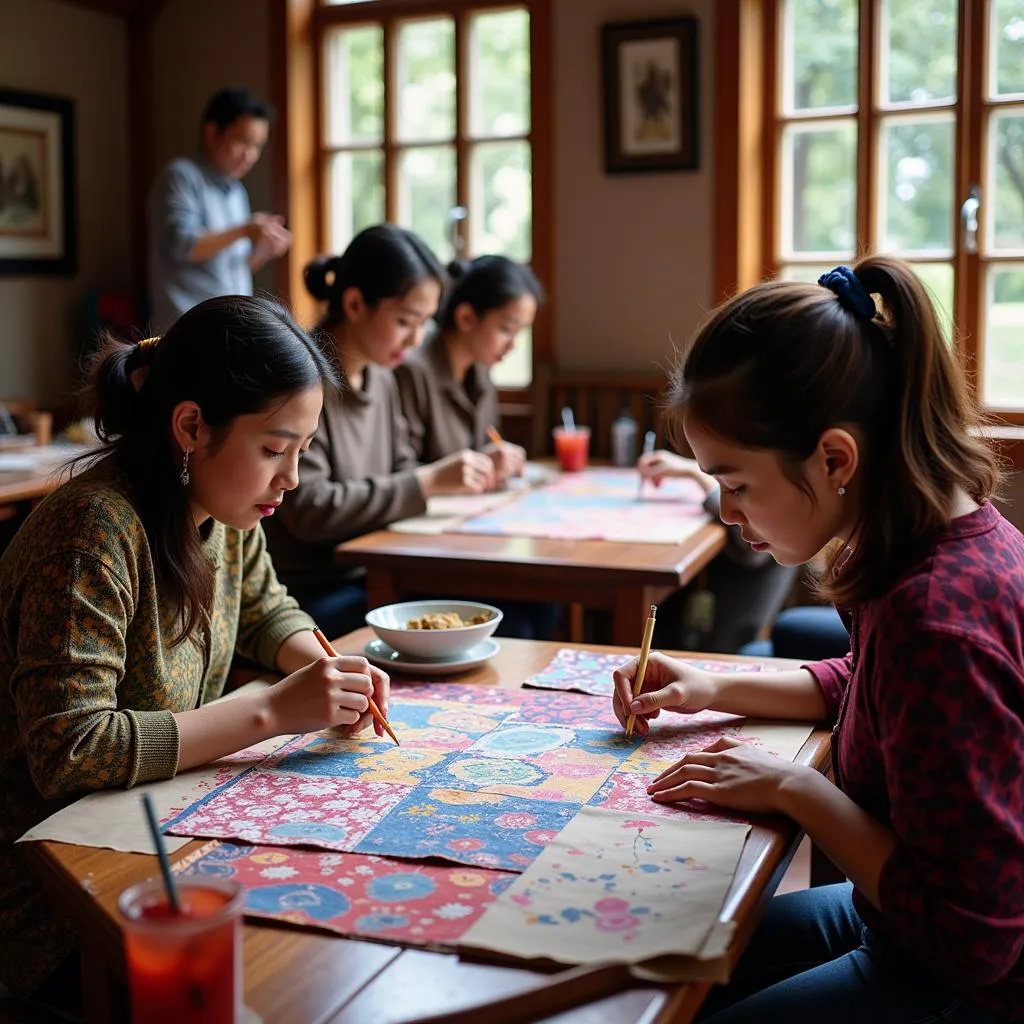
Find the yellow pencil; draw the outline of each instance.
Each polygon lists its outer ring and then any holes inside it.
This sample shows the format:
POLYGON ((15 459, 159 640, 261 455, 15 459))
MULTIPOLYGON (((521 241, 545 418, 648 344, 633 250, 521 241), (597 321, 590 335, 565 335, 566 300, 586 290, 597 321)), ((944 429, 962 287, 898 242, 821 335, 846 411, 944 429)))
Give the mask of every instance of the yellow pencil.
MULTIPOLYGON (((638 697, 642 691, 653 635, 656 618, 656 605, 651 604, 649 615, 646 622, 637 671, 633 686, 633 698, 638 697)), ((631 737, 634 729, 636 714, 630 713, 627 720, 626 731, 627 737, 631 737)))
POLYGON ((486 432, 489 439, 495 446, 500 446, 503 444, 503 440, 500 434, 494 426, 491 426, 487 428, 486 432))
MULTIPOLYGON (((399 740, 386 719, 372 698, 373 697, 367 697, 370 712, 393 740, 396 745, 400 745, 399 740)), ((329 657, 338 657, 337 653, 326 637, 318 627, 314 627, 313 632, 321 646, 329 657)))

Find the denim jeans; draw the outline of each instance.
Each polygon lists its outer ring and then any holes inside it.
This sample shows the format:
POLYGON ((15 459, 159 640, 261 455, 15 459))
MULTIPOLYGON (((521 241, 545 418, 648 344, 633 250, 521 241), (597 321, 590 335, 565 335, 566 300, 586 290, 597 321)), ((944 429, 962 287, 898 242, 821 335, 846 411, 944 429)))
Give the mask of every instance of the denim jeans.
POLYGON ((866 928, 852 906, 852 885, 845 883, 783 895, 772 900, 766 915, 726 987, 713 989, 698 1019, 704 1024, 804 1024, 924 1024, 934 1021, 946 1024, 1003 1024, 1003 1018, 971 1003, 947 988, 939 977, 893 943, 866 928))

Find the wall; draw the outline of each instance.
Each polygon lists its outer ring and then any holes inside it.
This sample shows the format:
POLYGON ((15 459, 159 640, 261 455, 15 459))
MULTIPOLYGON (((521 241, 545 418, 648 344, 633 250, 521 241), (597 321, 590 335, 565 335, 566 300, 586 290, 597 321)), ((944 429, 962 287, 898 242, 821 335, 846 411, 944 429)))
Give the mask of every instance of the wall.
POLYGON ((686 340, 698 324, 712 298, 713 192, 712 144, 713 0, 643 0, 554 0, 556 283, 555 333, 557 360, 561 366, 647 371, 670 360, 669 333, 678 343, 686 340), (699 18, 701 137, 699 170, 656 174, 608 175, 604 174, 600 56, 600 27, 603 23, 691 15, 699 18))
POLYGON ((0 277, 0 397, 34 396, 47 406, 60 404, 77 382, 77 359, 83 339, 83 299, 88 288, 124 288, 129 280, 128 193, 127 96, 127 33, 122 19, 50 0, 0 0, 0 86, 69 97, 75 100, 79 270, 73 277, 0 277))
MULTIPOLYGON (((153 25, 155 156, 157 168, 175 157, 196 152, 199 146, 200 120, 207 101, 220 87, 242 84, 258 95, 269 97, 269 2, 263 0, 168 0, 153 25)), ((253 211, 270 209, 270 158, 266 153, 245 179, 253 211)), ((273 272, 266 267, 257 278, 256 288, 271 288, 273 272)))
POLYGON ((997 506, 1004 516, 1022 532, 1024 532, 1024 471, 1016 471, 1008 474, 1002 490, 1002 496, 1005 500, 1001 502, 997 506))
MULTIPOLYGON (((689 336, 711 301, 713 0, 691 0, 684 8, 675 0, 645 0, 641 10, 633 0, 553 0, 554 54, 556 306, 555 331, 557 358, 561 366, 647 370, 669 359, 668 334, 681 341, 689 336), (604 22, 692 14, 700 19, 701 103, 701 169, 695 172, 606 176, 603 170, 600 61, 600 27, 604 22)), ((160 163, 195 146, 196 121, 206 98, 221 84, 239 82, 265 94, 269 91, 268 42, 268 3, 251 0, 169 0, 155 24, 157 158, 160 163)), ((254 210, 268 207, 270 195, 270 161, 264 157, 247 179, 254 210)), ((267 269, 257 284, 272 287, 267 269)))

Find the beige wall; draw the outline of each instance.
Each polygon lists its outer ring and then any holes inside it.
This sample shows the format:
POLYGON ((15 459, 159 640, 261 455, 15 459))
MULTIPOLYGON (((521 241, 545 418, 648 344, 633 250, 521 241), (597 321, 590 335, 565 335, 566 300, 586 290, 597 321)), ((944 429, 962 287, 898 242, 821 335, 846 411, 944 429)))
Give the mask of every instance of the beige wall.
MULTIPOLYGON (((168 0, 156 20, 153 33, 155 156, 157 168, 178 156, 194 153, 198 149, 201 114, 210 96, 221 87, 241 84, 260 96, 269 97, 269 2, 265 0, 168 0)), ((245 179, 253 210, 270 208, 270 161, 265 155, 245 179)), ((270 287, 273 278, 267 269, 257 279, 257 287, 270 287)))
POLYGON ((89 288, 122 288, 129 283, 127 97, 127 33, 122 19, 50 0, 0 0, 0 86, 68 97, 75 101, 79 271, 72 277, 0 277, 0 397, 35 396, 47 405, 60 403, 77 380, 76 363, 83 339, 83 297, 89 288))
POLYGON ((555 334, 558 363, 568 367, 611 368, 645 372, 669 360, 668 334, 679 343, 687 338, 700 320, 712 297, 712 146, 713 0, 643 0, 554 0, 556 308, 555 334), (600 26, 606 22, 693 15, 699 18, 701 135, 699 171, 606 176, 603 167, 600 26))

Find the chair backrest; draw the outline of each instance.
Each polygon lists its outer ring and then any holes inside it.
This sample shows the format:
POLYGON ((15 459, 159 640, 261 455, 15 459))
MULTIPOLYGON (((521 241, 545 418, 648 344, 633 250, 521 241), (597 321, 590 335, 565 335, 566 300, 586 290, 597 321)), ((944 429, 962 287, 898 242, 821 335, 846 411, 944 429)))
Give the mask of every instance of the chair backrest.
POLYGON ((537 456, 553 454, 552 428, 561 423, 561 409, 567 405, 572 408, 576 422, 591 429, 590 453, 593 458, 606 459, 611 457, 611 425, 624 408, 638 424, 640 440, 648 429, 655 431, 659 447, 664 443, 662 425, 667 379, 663 374, 631 375, 613 371, 574 370, 559 368, 549 364, 538 367, 534 382, 534 432, 532 453, 537 456))

